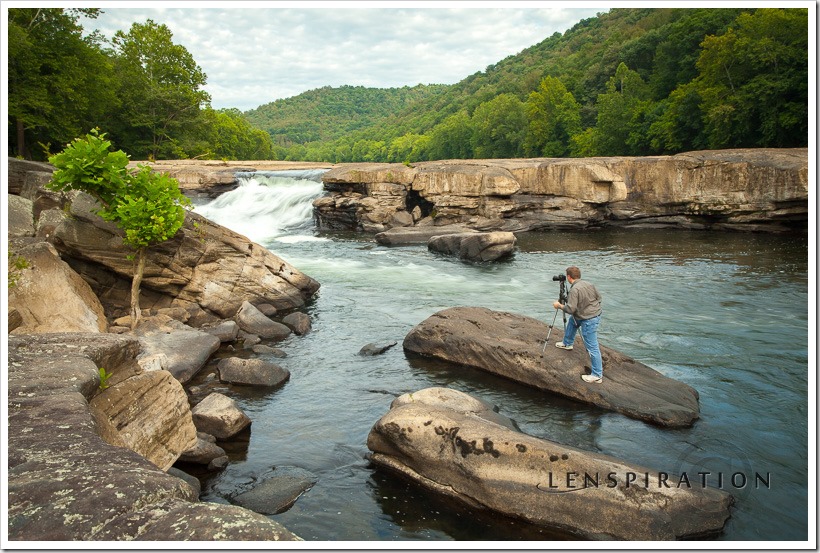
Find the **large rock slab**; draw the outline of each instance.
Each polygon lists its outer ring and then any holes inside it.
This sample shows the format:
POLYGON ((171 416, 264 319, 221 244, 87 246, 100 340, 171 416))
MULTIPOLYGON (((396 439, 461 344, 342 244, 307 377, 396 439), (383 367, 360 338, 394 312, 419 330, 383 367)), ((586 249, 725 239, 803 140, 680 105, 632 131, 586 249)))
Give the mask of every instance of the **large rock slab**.
POLYGON ((132 540, 260 540, 299 539, 280 525, 245 509, 233 506, 196 503, 196 493, 188 483, 164 472, 132 450, 112 445, 102 439, 88 403, 100 387, 98 367, 103 366, 116 373, 134 369, 140 344, 134 338, 100 333, 86 334, 65 333, 9 337, 8 370, 8 537, 9 543, 27 541, 132 540))
MULTIPOLYGON (((223 318, 230 318, 238 311, 243 302, 268 303, 281 310, 299 307, 319 289, 318 283, 266 249, 243 236, 189 211, 183 226, 173 238, 148 249, 142 291, 147 307, 187 306, 194 304, 223 318)), ((122 244, 122 234, 116 227, 95 215, 96 203, 87 194, 77 193, 71 203, 70 216, 55 229, 52 241, 64 257, 68 257, 75 269, 96 285, 95 290, 102 301, 115 307, 127 307, 129 300, 129 285, 133 272, 133 262, 127 258, 132 252, 122 244)))
POLYGON ((168 371, 161 370, 134 374, 103 390, 90 401, 91 408, 102 412, 116 429, 124 445, 143 456, 163 470, 168 470, 181 454, 195 445, 197 437, 187 396, 180 383, 168 371))
POLYGON ((21 271, 16 286, 9 289, 9 308, 17 311, 22 319, 22 323, 13 332, 17 334, 33 334, 63 332, 106 332, 108 328, 103 306, 90 287, 68 264, 61 260, 55 248, 48 243, 40 242, 18 249, 16 253, 24 258, 29 266, 21 271))
POLYGON ((220 338, 209 333, 192 328, 167 316, 157 316, 144 319, 134 332, 139 338, 142 348, 144 357, 157 356, 164 356, 162 368, 166 370, 181 383, 186 383, 201 370, 212 354, 218 350, 221 343, 220 338))
POLYGON ((486 509, 538 525, 565 530, 587 539, 648 540, 669 540, 719 533, 730 515, 731 495, 720 490, 702 487, 676 487, 674 476, 605 455, 586 451, 530 436, 484 418, 473 402, 465 401, 461 407, 457 398, 448 397, 446 401, 427 401, 423 392, 412 393, 414 401, 401 401, 374 425, 366 441, 374 464, 402 475, 436 493, 454 498, 474 508, 486 509), (664 475, 672 484, 664 487, 664 475))
POLYGON ((560 328, 554 329, 543 355, 542 350, 549 328, 547 324, 529 317, 477 307, 456 307, 436 313, 412 329, 405 338, 403 346, 408 351, 491 372, 529 386, 561 395, 582 402, 618 412, 630 417, 665 427, 689 427, 699 418, 698 392, 686 384, 667 377, 647 366, 612 349, 601 346, 605 379, 602 384, 589 384, 580 379, 590 361, 579 335, 572 351, 560 350, 553 345, 563 336, 560 328))
POLYGON ((427 244, 428 250, 455 256, 464 261, 480 262, 493 261, 507 257, 514 253, 516 242, 516 236, 511 232, 477 232, 439 235, 431 237, 427 244))

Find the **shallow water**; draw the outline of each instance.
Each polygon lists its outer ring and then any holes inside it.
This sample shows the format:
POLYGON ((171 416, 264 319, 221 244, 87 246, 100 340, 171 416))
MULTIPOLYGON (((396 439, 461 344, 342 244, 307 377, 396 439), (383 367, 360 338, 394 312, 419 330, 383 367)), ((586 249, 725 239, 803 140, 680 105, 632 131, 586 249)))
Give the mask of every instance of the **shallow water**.
MULTIPOLYGON (((428 252, 425 246, 382 247, 368 234, 316 232, 305 205, 322 193, 317 174, 263 175, 197 210, 257 241, 321 283, 321 290, 305 309, 312 319, 313 332, 275 344, 288 352, 286 359, 271 359, 292 372, 290 382, 270 393, 218 384, 213 388, 233 397, 253 420, 249 441, 232 454, 232 463, 222 472, 203 478, 203 499, 222 502, 275 466, 297 466, 316 474, 320 480, 287 511, 271 517, 306 540, 512 540, 566 539, 559 534, 495 516, 480 515, 432 496, 414 485, 369 465, 365 438, 396 396, 430 386, 450 386, 486 400, 517 422, 523 432, 672 473, 704 471, 768 476, 770 487, 726 488, 737 500, 720 540, 806 540, 808 531, 808 390, 808 245, 806 236, 793 236, 649 230, 611 230, 520 234, 517 252, 510 261, 475 266, 428 252), (400 344, 412 327, 442 308, 471 305, 514 312, 552 322, 559 286, 551 277, 576 264, 603 294, 605 311, 599 335, 601 342, 695 388, 700 394, 701 417, 691 429, 665 430, 619 415, 545 394, 479 371, 406 356, 400 344), (364 357, 357 353, 367 342, 399 342, 382 356, 364 357)), ((213 362, 194 381, 201 384, 213 370, 213 362)))

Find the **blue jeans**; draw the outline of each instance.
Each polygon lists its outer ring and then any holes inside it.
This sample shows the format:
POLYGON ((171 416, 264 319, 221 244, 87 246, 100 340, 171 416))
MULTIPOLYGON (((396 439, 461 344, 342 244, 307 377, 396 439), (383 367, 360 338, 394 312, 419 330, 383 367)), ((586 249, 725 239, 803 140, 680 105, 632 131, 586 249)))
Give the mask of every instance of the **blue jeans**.
POLYGON ((574 317, 570 316, 569 323, 566 328, 563 343, 568 346, 574 343, 577 331, 580 325, 581 334, 583 338, 584 344, 589 354, 591 361, 591 374, 596 377, 602 378, 602 357, 597 337, 597 331, 600 323, 601 315, 589 319, 578 321, 581 324, 577 325, 574 317))

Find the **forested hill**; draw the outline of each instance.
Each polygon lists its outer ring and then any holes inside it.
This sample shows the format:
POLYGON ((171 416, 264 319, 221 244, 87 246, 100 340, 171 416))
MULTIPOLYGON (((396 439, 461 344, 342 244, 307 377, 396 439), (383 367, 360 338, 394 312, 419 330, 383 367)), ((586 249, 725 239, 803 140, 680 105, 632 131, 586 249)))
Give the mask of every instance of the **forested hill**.
POLYGON ((413 87, 391 88, 368 88, 360 86, 324 87, 302 93, 297 96, 265 104, 244 114, 253 125, 268 132, 277 144, 303 143, 332 140, 372 125, 382 118, 405 110, 408 106, 437 95, 446 89, 446 85, 419 85, 413 87))
POLYGON ((361 89, 376 102, 359 116, 348 110, 337 120, 318 110, 330 107, 339 89, 321 89, 272 104, 285 117, 258 120, 264 106, 245 115, 277 137, 275 151, 278 158, 333 161, 414 161, 451 158, 469 158, 664 154, 706 148, 807 146, 808 140, 808 13, 807 9, 743 8, 626 8, 613 10, 582 21, 562 35, 558 33, 451 86, 439 87, 403 109, 377 102, 386 93, 378 89, 361 89))

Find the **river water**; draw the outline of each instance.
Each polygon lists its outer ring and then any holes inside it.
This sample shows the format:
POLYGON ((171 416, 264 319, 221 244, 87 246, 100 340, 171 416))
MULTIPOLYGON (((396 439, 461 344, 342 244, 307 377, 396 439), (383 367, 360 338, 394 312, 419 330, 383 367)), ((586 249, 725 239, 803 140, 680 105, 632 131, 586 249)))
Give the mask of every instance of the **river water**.
MULTIPOLYGON (((195 210, 261 244, 321 283, 321 290, 305 309, 312 319, 312 332, 277 343, 289 357, 272 360, 291 371, 291 380, 273 393, 219 384, 213 388, 234 398, 253 421, 249 442, 231 453, 232 463, 222 472, 203 477, 203 500, 224 502, 276 466, 296 466, 311 472, 319 479, 288 511, 270 517, 306 540, 500 540, 547 540, 567 537, 519 522, 472 512, 368 464, 367 433, 398 395, 432 386, 452 387, 491 402, 526 433, 675 474, 707 472, 724 475, 724 488, 735 496, 736 504, 720 540, 808 540, 808 475, 809 265, 807 236, 660 230, 615 230, 527 233, 519 236, 518 249, 510 261, 475 266, 428 252, 425 245, 385 248, 367 234, 317 232, 312 226, 311 201, 322 194, 321 170, 249 174, 238 188, 195 210), (412 327, 439 310, 454 306, 479 306, 518 313, 552 322, 559 284, 550 279, 570 265, 577 265, 604 295, 604 312, 599 341, 695 388, 700 394, 701 418, 689 429, 665 430, 616 414, 542 393, 479 371, 406 356, 400 344, 412 327), (384 355, 369 357, 357 355, 364 344, 397 341, 384 355), (735 472, 749 478, 744 488, 729 483, 735 472), (755 473, 767 478, 769 485, 753 486, 755 473)), ((202 383, 214 369, 211 363, 193 383, 202 383)))

